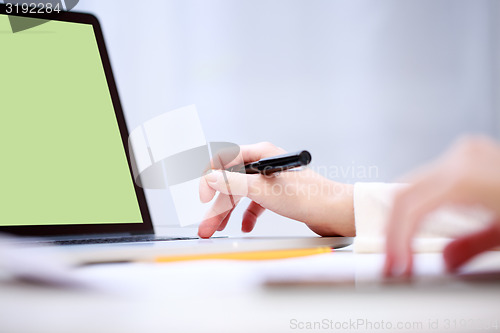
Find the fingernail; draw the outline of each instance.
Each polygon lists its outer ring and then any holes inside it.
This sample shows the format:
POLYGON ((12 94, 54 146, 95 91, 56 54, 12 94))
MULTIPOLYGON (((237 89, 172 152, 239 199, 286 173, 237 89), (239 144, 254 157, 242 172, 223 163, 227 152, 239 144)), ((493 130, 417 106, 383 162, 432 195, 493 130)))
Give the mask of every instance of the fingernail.
POLYGON ((212 184, 217 183, 220 175, 220 172, 216 171, 213 171, 205 176, 205 178, 207 182, 212 184))

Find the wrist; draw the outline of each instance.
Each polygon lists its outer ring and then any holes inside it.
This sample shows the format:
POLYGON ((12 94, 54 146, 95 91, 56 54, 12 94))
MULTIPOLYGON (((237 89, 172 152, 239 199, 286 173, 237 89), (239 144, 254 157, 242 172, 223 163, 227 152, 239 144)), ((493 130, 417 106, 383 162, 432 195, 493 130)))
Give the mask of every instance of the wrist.
POLYGON ((324 214, 321 214, 320 220, 315 223, 308 224, 310 229, 319 235, 324 236, 342 236, 353 237, 356 233, 355 227, 353 193, 354 189, 354 185, 337 183, 332 181, 333 194, 324 196, 324 201, 322 204, 324 214))

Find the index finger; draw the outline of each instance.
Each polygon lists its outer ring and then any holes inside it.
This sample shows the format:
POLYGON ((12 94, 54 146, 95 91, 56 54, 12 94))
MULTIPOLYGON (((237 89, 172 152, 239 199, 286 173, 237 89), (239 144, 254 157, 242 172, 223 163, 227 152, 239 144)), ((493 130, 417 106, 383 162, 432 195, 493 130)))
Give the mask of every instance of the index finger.
MULTIPOLYGON (((283 149, 278 147, 268 142, 262 142, 256 144, 244 145, 238 146, 239 150, 236 154, 233 147, 225 147, 229 149, 222 148, 214 154, 204 171, 205 174, 212 169, 218 169, 220 170, 229 168, 235 166, 240 165, 243 167, 245 164, 257 161, 261 159, 283 154, 287 152, 283 149)), ((199 186, 199 194, 201 202, 205 203, 211 201, 214 197, 216 193, 206 182, 206 180, 202 177, 199 186)))
POLYGON ((218 150, 212 149, 216 151, 210 161, 210 168, 215 169, 226 169, 240 164, 244 164, 259 161, 257 160, 287 153, 284 149, 278 147, 268 142, 262 142, 255 144, 236 146, 240 149, 237 153, 233 148, 223 148, 218 150))
POLYGON ((389 276, 398 275, 402 273, 410 276, 412 268, 412 248, 411 243, 418 226, 427 215, 442 205, 450 201, 452 193, 441 177, 441 172, 440 167, 430 171, 416 183, 407 189, 398 193, 394 199, 393 207, 388 220, 386 235, 386 263, 384 269, 384 275, 389 276))
POLYGON ((268 142, 262 142, 257 144, 245 145, 240 145, 240 152, 241 158, 244 163, 248 163, 257 161, 261 159, 283 154, 287 152, 285 150, 272 144, 268 142))

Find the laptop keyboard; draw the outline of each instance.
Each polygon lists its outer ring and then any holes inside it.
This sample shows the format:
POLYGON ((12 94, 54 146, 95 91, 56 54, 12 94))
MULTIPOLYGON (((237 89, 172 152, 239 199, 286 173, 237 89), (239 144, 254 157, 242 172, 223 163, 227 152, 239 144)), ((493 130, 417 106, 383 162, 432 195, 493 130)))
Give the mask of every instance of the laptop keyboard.
POLYGON ((169 237, 153 236, 147 235, 145 236, 127 236, 121 237, 101 238, 85 239, 65 240, 61 240, 51 241, 52 244, 59 245, 72 245, 95 244, 125 243, 145 242, 162 241, 173 241, 182 240, 199 239, 196 237, 169 237))

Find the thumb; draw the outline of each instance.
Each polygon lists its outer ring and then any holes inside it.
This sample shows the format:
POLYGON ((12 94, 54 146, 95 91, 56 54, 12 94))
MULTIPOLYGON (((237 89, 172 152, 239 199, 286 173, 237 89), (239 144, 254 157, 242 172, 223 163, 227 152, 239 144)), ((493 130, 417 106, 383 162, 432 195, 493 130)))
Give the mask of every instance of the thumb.
POLYGON ((494 247, 500 245, 500 230, 497 225, 493 225, 478 232, 464 236, 455 240, 448 244, 444 250, 443 254, 447 269, 450 272, 455 271, 461 266, 477 255, 494 247))
POLYGON ((248 196, 250 184, 254 183, 258 175, 249 175, 242 173, 231 172, 218 170, 215 170, 205 176, 206 183, 214 190, 228 195, 248 196))

